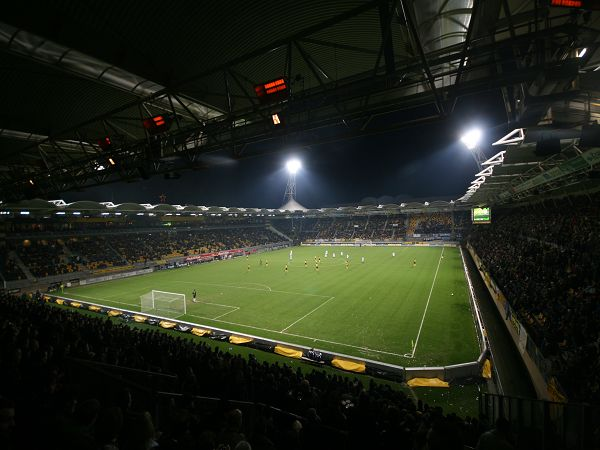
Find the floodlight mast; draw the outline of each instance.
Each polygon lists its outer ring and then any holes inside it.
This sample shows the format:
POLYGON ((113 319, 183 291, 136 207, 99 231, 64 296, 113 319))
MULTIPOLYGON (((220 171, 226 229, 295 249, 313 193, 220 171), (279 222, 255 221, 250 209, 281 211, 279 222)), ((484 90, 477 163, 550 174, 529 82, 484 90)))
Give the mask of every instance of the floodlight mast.
POLYGON ((296 194, 296 175, 298 171, 301 167, 301 162, 296 159, 292 159, 285 164, 289 174, 286 188, 284 196, 284 204, 292 200, 295 200, 296 194))
POLYGON ((461 141, 467 148, 470 152, 474 159, 480 171, 482 170, 482 163, 487 159, 481 148, 479 144, 482 134, 481 129, 475 128, 468 131, 461 137, 461 141))

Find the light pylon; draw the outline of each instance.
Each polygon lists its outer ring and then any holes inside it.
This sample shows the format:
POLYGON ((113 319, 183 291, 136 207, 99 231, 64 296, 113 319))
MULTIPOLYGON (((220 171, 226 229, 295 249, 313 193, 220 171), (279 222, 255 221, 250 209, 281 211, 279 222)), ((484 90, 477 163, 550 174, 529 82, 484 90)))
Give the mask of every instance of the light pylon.
POLYGON ((284 204, 291 200, 295 200, 296 194, 296 173, 290 171, 289 174, 285 192, 283 200, 284 204))

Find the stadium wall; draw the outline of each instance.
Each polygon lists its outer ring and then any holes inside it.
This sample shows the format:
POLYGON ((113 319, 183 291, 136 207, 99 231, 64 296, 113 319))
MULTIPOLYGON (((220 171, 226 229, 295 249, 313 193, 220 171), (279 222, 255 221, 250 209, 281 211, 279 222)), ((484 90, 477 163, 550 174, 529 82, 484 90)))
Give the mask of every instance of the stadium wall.
POLYGON ((475 263, 478 271, 491 296, 504 324, 510 335, 515 346, 516 346, 528 372, 537 395, 539 399, 554 401, 564 401, 566 398, 559 385, 557 380, 547 374, 547 369, 549 364, 531 338, 529 338, 525 328, 517 316, 517 314, 511 307, 508 301, 495 282, 484 268, 481 260, 472 246, 467 243, 467 248, 475 263))

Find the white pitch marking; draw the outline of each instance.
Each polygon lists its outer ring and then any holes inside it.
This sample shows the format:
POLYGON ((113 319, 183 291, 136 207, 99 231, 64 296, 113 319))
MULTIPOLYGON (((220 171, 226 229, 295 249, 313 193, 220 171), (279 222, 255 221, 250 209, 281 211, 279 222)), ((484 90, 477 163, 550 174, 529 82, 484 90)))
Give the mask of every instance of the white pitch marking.
POLYGON ((281 331, 282 333, 286 331, 288 329, 314 312, 335 298, 334 295, 327 300, 319 305, 317 307, 310 311, 306 314, 292 323, 282 330, 281 331))
MULTIPOLYGON (((222 284, 215 283, 199 282, 193 282, 174 280, 174 282, 180 283, 205 285, 238 289, 261 291, 265 292, 267 290, 263 289, 255 288, 222 284)), ((329 296, 325 295, 311 294, 309 293, 293 292, 276 290, 272 290, 268 292, 281 293, 295 295, 311 296, 315 297, 328 298, 329 296)))
MULTIPOLYGON (((74 294, 78 297, 86 298, 103 302, 114 303, 124 305, 126 305, 130 307, 135 307, 139 305, 134 304, 121 302, 113 300, 109 300, 105 298, 100 298, 89 296, 78 294, 74 294)), ((75 300, 77 299, 72 299, 75 300)))
POLYGON ((414 358, 414 354, 415 354, 418 343, 422 328, 428 308, 431 297, 437 276, 444 251, 444 247, 442 247, 442 250, 434 276, 434 277, 428 297, 418 332, 415 343, 410 355, 411 358, 414 358))
POLYGON ((366 351, 383 354, 401 357, 406 357, 405 355, 396 353, 378 350, 365 347, 359 346, 333 341, 301 335, 300 334, 290 333, 249 325, 233 322, 222 320, 214 319, 207 317, 190 314, 186 315, 206 320, 213 320, 217 322, 244 327, 248 328, 291 336, 316 341, 347 347, 358 349, 362 351, 366 351))
MULTIPOLYGON (((238 284, 245 285, 252 285, 265 287, 267 289, 263 289, 265 290, 272 291, 272 288, 269 286, 264 284, 256 283, 240 283, 238 284)), ((244 286, 239 286, 242 287, 244 286)))
POLYGON ((241 308, 237 307, 235 307, 235 309, 233 309, 220 315, 219 315, 212 319, 213 320, 220 319, 218 318, 224 317, 224 316, 237 311, 241 308))

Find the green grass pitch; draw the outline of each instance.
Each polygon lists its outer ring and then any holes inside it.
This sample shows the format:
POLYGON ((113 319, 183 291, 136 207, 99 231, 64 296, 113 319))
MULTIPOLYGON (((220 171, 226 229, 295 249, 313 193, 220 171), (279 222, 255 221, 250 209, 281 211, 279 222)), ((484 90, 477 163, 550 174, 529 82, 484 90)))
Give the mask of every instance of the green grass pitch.
POLYGON ((65 290, 65 297, 136 311, 140 311, 140 295, 157 290, 186 294, 187 314, 177 318, 189 322, 389 363, 412 367, 455 364, 475 360, 480 353, 468 297, 468 290, 459 249, 451 247, 293 247, 293 259, 289 261, 289 249, 257 254, 230 260, 220 261, 69 289, 65 290), (198 296, 198 303, 191 303, 194 288, 198 296), (314 257, 320 258, 319 272, 315 268, 314 257))

